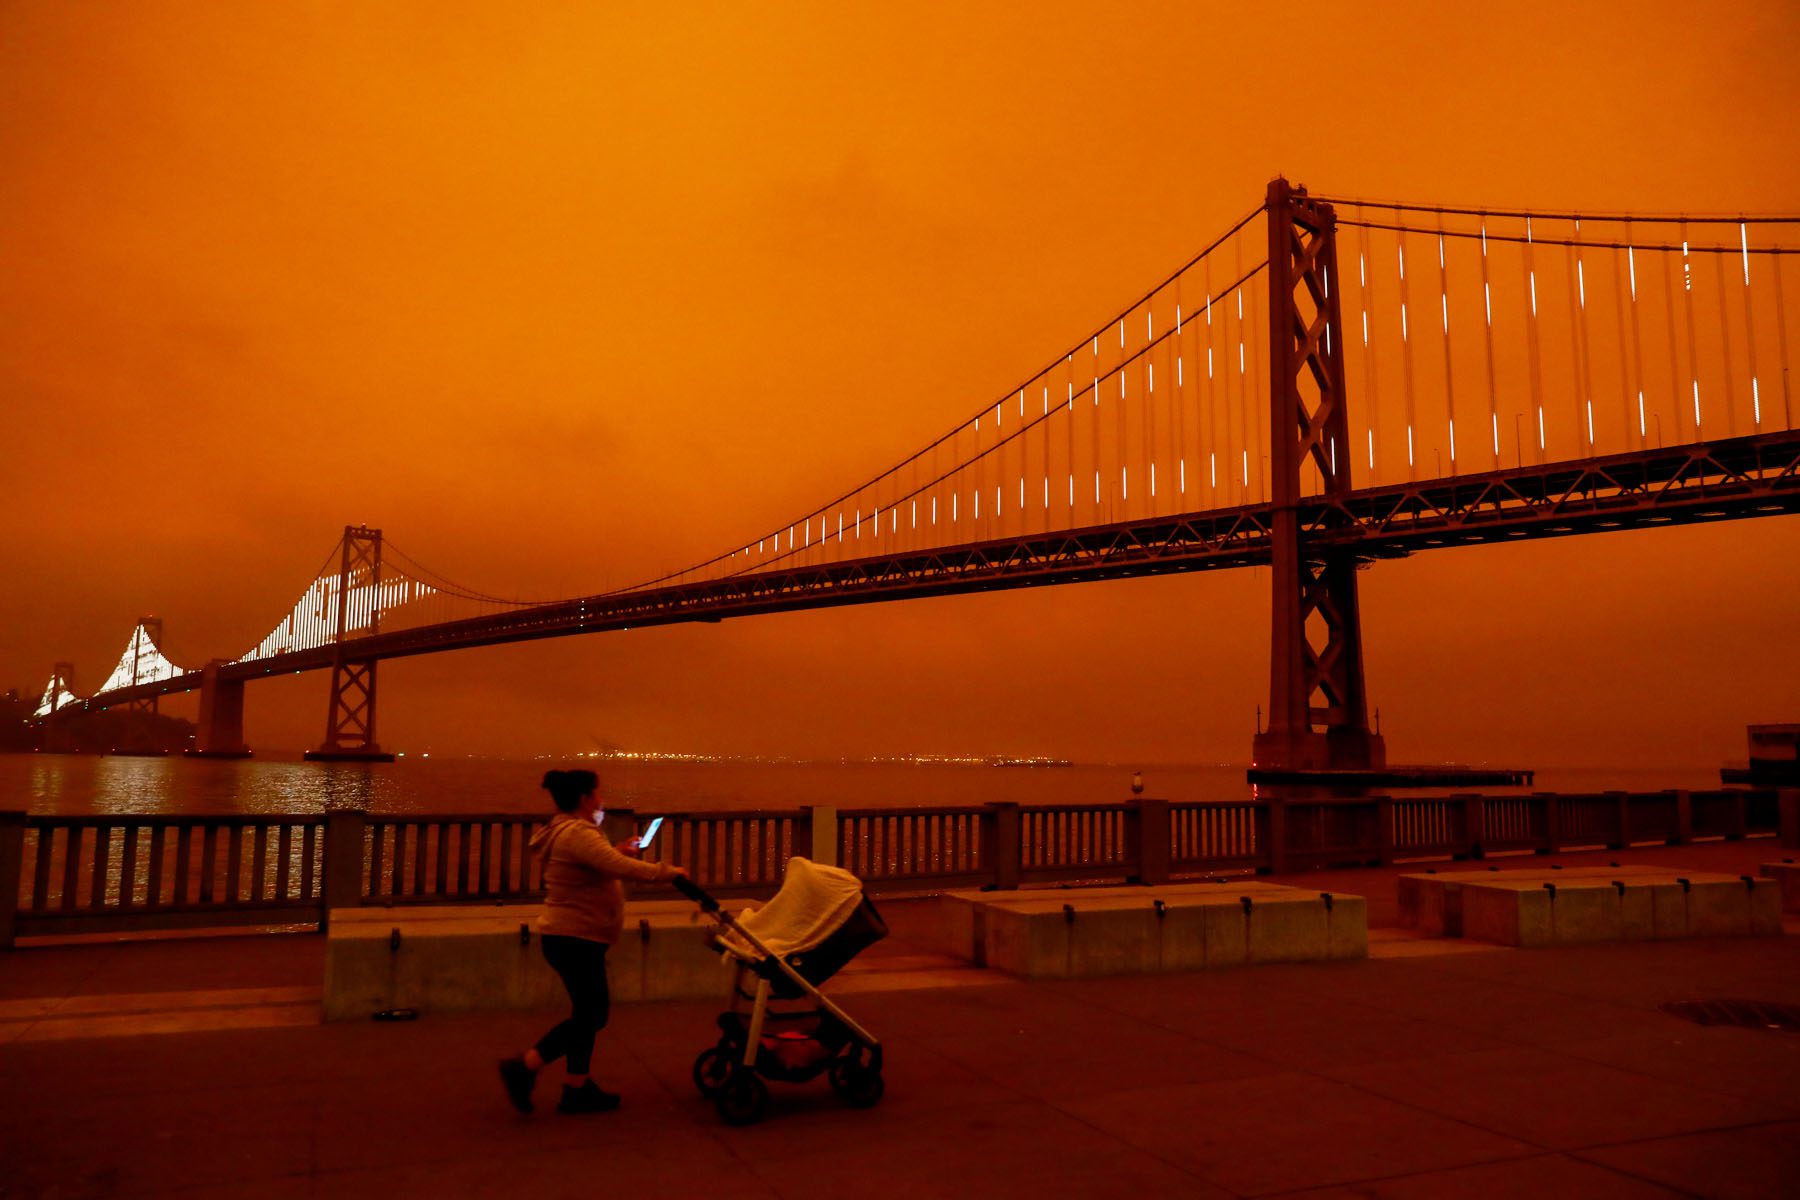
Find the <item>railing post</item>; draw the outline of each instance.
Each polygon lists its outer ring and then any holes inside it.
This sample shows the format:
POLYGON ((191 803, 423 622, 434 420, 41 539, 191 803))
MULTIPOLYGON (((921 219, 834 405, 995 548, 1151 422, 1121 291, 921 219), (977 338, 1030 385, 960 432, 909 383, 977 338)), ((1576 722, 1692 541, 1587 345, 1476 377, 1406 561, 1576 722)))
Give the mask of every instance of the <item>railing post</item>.
POLYGON ((23 811, 0 811, 0 949, 12 949, 15 940, 18 899, 21 879, 26 815, 23 811))
POLYGON ((1726 840, 1741 840, 1747 835, 1747 795, 1745 791, 1739 789, 1733 790, 1730 825, 1725 835, 1726 840))
POLYGON ((1284 872, 1287 866, 1287 839, 1285 802, 1272 799, 1258 804, 1258 830, 1267 864, 1259 873, 1276 874, 1284 872))
POLYGON ((1169 882, 1172 841, 1170 806, 1168 800, 1136 798, 1128 802, 1127 819, 1134 827, 1138 866, 1137 875, 1140 882, 1147 885, 1159 885, 1169 882))
POLYGON ((609 807, 604 810, 600 824, 602 833, 616 846, 637 836, 639 832, 637 816, 634 808, 626 807, 609 807))
POLYGON ((838 866, 839 837, 836 806, 806 806, 804 810, 810 827, 809 856, 813 862, 823 865, 838 866))
POLYGON ((1390 865, 1395 861, 1397 834, 1395 826, 1395 808, 1392 795, 1379 795, 1374 798, 1376 817, 1376 858, 1379 865, 1390 865))
POLYGON ((1628 792, 1619 791, 1611 793, 1615 799, 1617 812, 1617 829, 1616 840, 1608 845, 1609 849, 1625 849, 1631 846, 1630 810, 1630 796, 1628 792))
POLYGON ((1556 793, 1538 792, 1531 797, 1543 806, 1544 845, 1535 851, 1540 854, 1553 854, 1561 852, 1562 844, 1560 813, 1556 793))
POLYGON ((1472 860, 1480 860, 1485 858, 1485 797, 1480 794, 1469 794, 1462 797, 1463 805, 1465 836, 1468 857, 1472 860))
POLYGON ((1000 890, 1017 890, 1020 882, 1023 854, 1019 805, 1015 802, 990 802, 985 805, 988 818, 983 824, 982 856, 985 867, 993 872, 994 886, 1000 890))
POLYGON ((1670 839, 1669 844, 1683 845, 1690 844, 1693 840, 1693 816, 1691 792, 1685 788, 1671 791, 1675 801, 1676 819, 1674 836, 1670 839))
POLYGON ((368 815, 362 809, 327 811, 323 841, 323 911, 321 915, 321 932, 327 927, 330 909, 361 906, 365 865, 365 836, 368 815))
POLYGON ((1783 848, 1800 849, 1800 788, 1780 788, 1777 792, 1779 843, 1783 848))

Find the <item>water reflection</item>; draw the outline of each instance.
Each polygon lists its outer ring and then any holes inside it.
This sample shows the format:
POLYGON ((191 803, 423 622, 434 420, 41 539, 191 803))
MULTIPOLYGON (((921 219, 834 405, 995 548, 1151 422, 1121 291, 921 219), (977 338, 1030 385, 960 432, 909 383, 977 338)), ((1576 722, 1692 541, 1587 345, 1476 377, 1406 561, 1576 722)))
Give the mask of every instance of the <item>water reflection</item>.
MULTIPOLYGON (((309 814, 352 807, 378 813, 542 813, 548 804, 537 783, 549 762, 488 759, 405 760, 390 764, 316 763, 281 759, 217 760, 49 755, 0 755, 0 807, 49 814, 309 814)), ((804 805, 855 807, 962 806, 997 801, 1036 804, 1117 803, 1131 798, 1132 765, 1081 764, 1055 770, 949 765, 716 762, 718 763, 597 763, 608 806, 646 811, 789 810, 804 805)), ((1580 792, 1717 787, 1717 768, 1591 769, 1540 771, 1535 789, 1580 792)), ((1241 765, 1146 765, 1144 795, 1179 802, 1248 800, 1252 794, 1241 765)), ((1534 789, 1444 788, 1409 795, 1474 791, 1494 796, 1534 789)))

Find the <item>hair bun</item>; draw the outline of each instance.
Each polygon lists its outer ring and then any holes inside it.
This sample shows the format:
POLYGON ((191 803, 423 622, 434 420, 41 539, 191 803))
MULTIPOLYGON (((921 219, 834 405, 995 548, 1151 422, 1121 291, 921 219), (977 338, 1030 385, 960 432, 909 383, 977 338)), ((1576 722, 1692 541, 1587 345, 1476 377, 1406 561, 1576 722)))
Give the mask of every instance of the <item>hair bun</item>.
POLYGON ((554 789, 561 781, 565 773, 561 770, 553 769, 546 771, 539 786, 547 790, 554 789))

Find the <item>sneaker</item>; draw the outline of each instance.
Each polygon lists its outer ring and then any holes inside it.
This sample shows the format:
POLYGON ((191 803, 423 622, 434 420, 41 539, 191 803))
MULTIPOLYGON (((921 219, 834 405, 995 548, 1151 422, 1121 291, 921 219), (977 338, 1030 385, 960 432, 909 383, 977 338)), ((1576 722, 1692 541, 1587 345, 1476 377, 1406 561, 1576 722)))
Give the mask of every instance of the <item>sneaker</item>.
POLYGON ((499 1073, 509 1099, 515 1108, 522 1113, 529 1113, 533 1111, 532 1093, 536 1075, 526 1064, 522 1057, 514 1056, 499 1061, 499 1073))
POLYGON ((620 1106, 621 1097, 617 1094, 604 1091, 590 1080, 580 1087, 564 1086, 557 1108, 557 1112, 574 1114, 612 1111, 620 1106))

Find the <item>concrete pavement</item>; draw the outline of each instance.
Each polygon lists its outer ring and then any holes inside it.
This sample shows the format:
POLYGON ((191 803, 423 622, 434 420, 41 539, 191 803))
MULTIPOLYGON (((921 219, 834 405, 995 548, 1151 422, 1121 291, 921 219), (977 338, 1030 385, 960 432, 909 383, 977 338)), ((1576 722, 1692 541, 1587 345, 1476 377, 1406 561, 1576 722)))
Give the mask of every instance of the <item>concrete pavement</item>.
MULTIPOLYGON (((845 1109, 823 1083, 775 1089, 765 1124, 727 1129, 687 1080, 692 1057, 711 1041, 716 1003, 653 1003, 618 1007, 596 1057, 598 1075, 627 1098, 619 1113, 574 1119, 553 1113, 554 1079, 541 1081, 538 1114, 521 1118, 504 1102, 493 1060, 529 1042, 555 1013, 430 1016, 413 1023, 316 1023, 304 995, 318 984, 319 938, 299 935, 32 949, 0 959, 0 1196, 493 1196, 773 1197, 1272 1196, 1784 1197, 1800 1192, 1800 1037, 1771 1031, 1696 1027, 1658 1010, 1663 1002, 1729 996, 1800 1005, 1800 938, 1790 936, 1515 951, 1393 937, 1370 961, 1266 966, 1151 977, 1024 983, 936 958, 934 912, 923 902, 885 905, 896 935, 844 977, 847 1007, 887 1042, 888 1096, 875 1110, 845 1109), (51 1021, 104 1020, 76 1036, 36 1036, 51 1021), (157 1017, 165 1032, 130 1025, 157 1017)), ((1377 912, 1391 872, 1298 877, 1369 897, 1377 912)), ((1731 849, 1736 862, 1779 856, 1766 844, 1731 849)), ((1713 860, 1683 848, 1692 866, 1722 869, 1723 850, 1713 860)))

